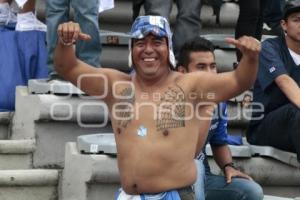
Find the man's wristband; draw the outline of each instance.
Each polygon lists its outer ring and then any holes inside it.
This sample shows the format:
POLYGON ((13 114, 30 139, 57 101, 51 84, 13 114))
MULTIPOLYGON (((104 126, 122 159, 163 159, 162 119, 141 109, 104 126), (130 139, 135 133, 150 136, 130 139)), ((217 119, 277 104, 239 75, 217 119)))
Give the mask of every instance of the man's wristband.
POLYGON ((225 168, 229 166, 229 167, 233 167, 231 168, 237 169, 237 168, 233 162, 231 162, 226 164, 222 167, 223 172, 224 170, 225 172, 225 168))
POLYGON ((64 46, 69 46, 73 45, 73 42, 66 42, 61 38, 59 38, 60 45, 61 44, 64 46))

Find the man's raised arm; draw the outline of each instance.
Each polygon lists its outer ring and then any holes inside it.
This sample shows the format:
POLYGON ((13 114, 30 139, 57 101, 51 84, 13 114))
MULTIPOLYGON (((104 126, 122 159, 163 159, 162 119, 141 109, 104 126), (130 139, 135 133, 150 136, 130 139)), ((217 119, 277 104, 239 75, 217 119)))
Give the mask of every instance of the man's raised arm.
POLYGON ((259 54, 261 47, 260 42, 254 38, 245 36, 244 36, 236 40, 236 39, 231 38, 226 39, 227 42, 234 45, 242 52, 243 56, 241 60, 237 69, 231 72, 222 73, 218 74, 204 73, 206 72, 192 73, 191 76, 191 80, 195 81, 194 82, 196 92, 203 97, 203 94, 212 94, 206 96, 214 98, 207 99, 216 103, 224 101, 236 96, 241 93, 245 90, 249 89, 253 84, 256 78, 258 67, 259 54))
POLYGON ((111 82, 110 77, 112 70, 109 69, 97 68, 91 66, 78 59, 77 59, 73 45, 76 41, 81 40, 86 41, 92 39, 89 35, 82 33, 78 23, 71 22, 67 22, 59 25, 57 32, 58 36, 58 39, 54 55, 54 63, 56 71, 66 80, 71 82, 82 90, 86 93, 90 95, 98 96, 102 96, 108 88, 107 87, 110 82, 111 82))

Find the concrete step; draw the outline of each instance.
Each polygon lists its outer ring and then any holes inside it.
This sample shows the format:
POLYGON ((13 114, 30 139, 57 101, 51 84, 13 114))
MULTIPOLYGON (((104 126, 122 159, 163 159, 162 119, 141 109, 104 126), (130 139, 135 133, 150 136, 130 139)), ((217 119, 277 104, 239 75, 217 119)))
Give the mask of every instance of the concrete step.
POLYGON ((9 137, 10 133, 10 122, 14 113, 12 112, 0 112, 0 140, 3 139, 7 139, 9 137))
POLYGON ((64 162, 64 151, 65 143, 69 141, 76 141, 78 135, 90 134, 102 132, 111 132, 112 130, 109 120, 105 122, 104 118, 107 119, 107 112, 103 111, 103 104, 101 101, 85 96, 78 96, 70 94, 66 96, 62 95, 46 94, 41 94, 37 95, 29 93, 28 88, 20 85, 16 90, 16 109, 13 121, 12 134, 11 138, 15 140, 32 139, 36 139, 36 145, 35 150, 33 153, 33 168, 63 168, 64 162))
POLYGON ((28 169, 32 168, 32 156, 35 149, 35 140, 31 139, 26 139, 28 140, 0 140, 0 170, 13 169, 28 169))
POLYGON ((58 200, 58 192, 57 188, 59 177, 58 170, 33 169, 29 170, 0 170, 0 196, 1 200, 58 200))
POLYGON ((63 200, 87 200, 112 199, 120 184, 119 175, 116 158, 105 155, 80 154, 77 149, 76 143, 71 142, 66 144, 65 155, 65 167, 63 171, 62 188, 62 194, 63 200))
MULTIPOLYGON (((78 151, 76 143, 71 142, 66 144, 65 157, 65 167, 63 171, 62 190, 63 200, 88 200, 95 200, 103 197, 103 199, 112 199, 115 192, 119 187, 119 174, 116 157, 110 155, 100 154, 82 154, 78 151), (85 166, 81 164, 85 162, 85 166)), ((263 186, 266 195, 280 196, 278 197, 273 197, 267 196, 265 200, 286 200, 280 197, 292 198, 299 197, 300 193, 299 189, 300 185, 299 169, 289 166, 277 161, 267 158, 253 157, 251 158, 236 158, 234 159, 238 167, 254 178, 258 182, 263 186)), ((209 159, 210 165, 214 174, 221 174, 220 170, 212 159, 209 159)))
MULTIPOLYGON (((244 158, 259 157, 257 156, 264 157, 268 157, 279 161, 293 167, 300 169, 300 164, 297 160, 297 154, 285 151, 269 146, 261 146, 251 145, 247 143, 246 138, 241 138, 243 145, 228 145, 229 148, 233 157, 244 158)), ((115 155, 117 154, 117 150, 116 146, 115 137, 113 133, 99 133, 101 134, 82 135, 77 138, 77 147, 80 152, 87 153, 104 154, 115 155)), ((212 149, 209 143, 206 147, 206 152, 207 156, 213 156, 212 149)))

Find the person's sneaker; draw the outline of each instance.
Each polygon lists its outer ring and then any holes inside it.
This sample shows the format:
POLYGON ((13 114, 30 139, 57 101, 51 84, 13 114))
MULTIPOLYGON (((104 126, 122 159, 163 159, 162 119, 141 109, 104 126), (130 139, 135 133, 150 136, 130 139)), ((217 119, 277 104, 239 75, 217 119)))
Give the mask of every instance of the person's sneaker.
POLYGON ((36 18, 36 16, 31 12, 26 12, 28 13, 23 13, 17 14, 17 18, 16 31, 30 31, 34 30, 47 32, 47 26, 36 18))
POLYGON ((0 3, 0 24, 2 25, 6 25, 10 23, 16 23, 17 19, 16 21, 16 15, 12 12, 8 3, 0 3))

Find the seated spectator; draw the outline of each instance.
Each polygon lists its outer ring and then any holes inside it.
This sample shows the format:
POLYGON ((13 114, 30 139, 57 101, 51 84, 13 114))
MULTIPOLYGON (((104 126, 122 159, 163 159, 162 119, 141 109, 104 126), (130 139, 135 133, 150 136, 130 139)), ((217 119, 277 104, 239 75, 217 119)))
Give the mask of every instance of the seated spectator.
MULTIPOLYGON (((256 200, 263 200, 263 195, 262 188, 247 175, 237 169, 233 163, 231 153, 228 147, 227 134, 227 104, 224 102, 218 104, 216 111, 210 125, 210 120, 201 120, 201 128, 206 127, 205 131, 209 131, 208 137, 205 143, 210 143, 213 152, 213 156, 219 167, 223 170, 225 177, 212 174, 208 162, 205 151, 205 146, 203 146, 205 171, 205 199, 208 200, 256 200)), ((201 37, 197 37, 186 42, 180 52, 179 57, 178 70, 185 73, 199 71, 204 71, 216 74, 217 70, 215 59, 213 43, 201 37)), ((199 176, 196 182, 194 188, 197 199, 201 199, 199 192, 203 186, 203 182, 199 176)), ((202 113, 200 117, 208 117, 205 111, 198 111, 202 113)), ((212 111, 212 107, 207 105, 207 111, 208 113, 212 111)), ((198 166, 201 165, 198 161, 198 166)), ((197 159, 201 158, 199 155, 197 159)), ((199 166, 198 169, 200 171, 199 166)))
POLYGON ((263 42, 259 63, 260 65, 257 79, 254 86, 254 102, 262 105, 255 104, 253 107, 252 119, 247 134, 247 139, 250 144, 272 146, 279 149, 296 153, 299 161, 300 161, 300 104, 300 69, 299 71, 300 58, 300 2, 296 1, 286 7, 283 20, 281 22, 285 35, 276 38, 268 39, 263 42), (264 110, 260 109, 263 105, 264 110))

